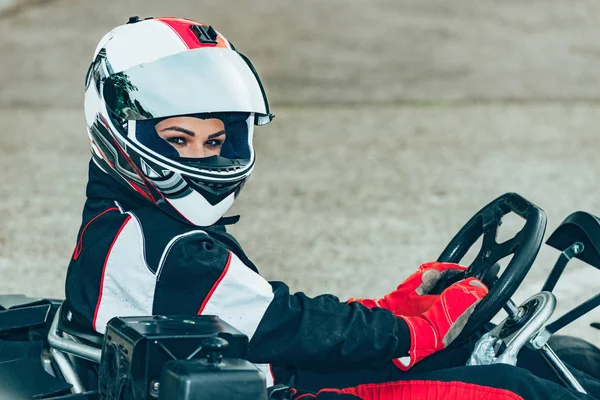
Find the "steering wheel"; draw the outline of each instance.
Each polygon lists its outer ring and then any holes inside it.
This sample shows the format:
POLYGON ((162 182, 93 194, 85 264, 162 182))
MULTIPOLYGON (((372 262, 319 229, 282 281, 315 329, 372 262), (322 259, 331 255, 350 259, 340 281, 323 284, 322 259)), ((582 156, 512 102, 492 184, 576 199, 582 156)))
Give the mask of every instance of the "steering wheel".
POLYGON ((483 236, 481 250, 465 272, 447 279, 442 279, 435 287, 433 293, 439 293, 456 281, 469 277, 475 277, 485 282, 489 289, 488 295, 482 299, 473 312, 463 330, 454 342, 459 344, 469 338, 478 331, 495 316, 511 297, 524 279, 532 265, 542 245, 547 219, 544 211, 516 193, 506 193, 485 206, 467 222, 450 242, 437 260, 443 262, 459 263, 471 247, 483 236), (496 242, 497 232, 503 217, 512 211, 527 221, 522 229, 512 238, 501 243, 496 242), (502 274, 498 278, 499 266, 496 262, 512 254, 513 257, 502 274))

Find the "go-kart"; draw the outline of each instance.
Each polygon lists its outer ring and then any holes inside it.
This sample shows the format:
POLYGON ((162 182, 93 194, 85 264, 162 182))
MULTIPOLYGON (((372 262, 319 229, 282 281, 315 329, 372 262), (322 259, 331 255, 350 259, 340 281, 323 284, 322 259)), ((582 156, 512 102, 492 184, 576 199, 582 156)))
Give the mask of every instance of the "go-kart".
MULTIPOLYGON (((101 335, 74 322, 66 305, 60 300, 28 298, 20 295, 0 295, 0 399, 138 399, 183 400, 196 399, 259 400, 287 398, 287 388, 278 386, 267 389, 261 372, 245 359, 248 340, 243 334, 215 316, 149 316, 114 318, 109 321, 105 335, 101 335)), ((467 276, 474 276, 484 281, 490 289, 489 293, 478 305, 455 343, 474 338, 478 339, 468 365, 502 363, 515 365, 518 353, 526 346, 540 352, 553 367, 566 386, 584 393, 584 388, 552 349, 549 340, 555 332, 600 305, 599 294, 550 323, 557 302, 552 291, 570 259, 574 257, 600 269, 600 219, 581 211, 568 216, 545 243, 562 252, 541 291, 518 306, 510 299, 533 265, 542 244, 546 225, 546 216, 543 210, 515 193, 508 193, 493 201, 473 216, 450 242, 438 260, 460 263, 470 249, 480 242, 482 246, 464 274, 447 278, 437 283, 434 291, 439 292, 454 282, 467 276), (512 212, 524 220, 524 225, 512 238, 498 243, 497 234, 504 216, 512 212), (492 319, 503 307, 509 316, 497 325, 489 325, 492 319), (498 262, 513 256, 503 269, 498 262)))

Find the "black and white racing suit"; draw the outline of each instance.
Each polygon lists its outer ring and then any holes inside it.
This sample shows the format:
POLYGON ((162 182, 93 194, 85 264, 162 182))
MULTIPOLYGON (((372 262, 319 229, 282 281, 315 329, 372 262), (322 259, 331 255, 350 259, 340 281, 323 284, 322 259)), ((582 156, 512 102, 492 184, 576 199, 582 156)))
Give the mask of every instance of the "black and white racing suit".
MULTIPOLYGON (((357 303, 345 303, 331 294, 311 298, 302 293, 291 294, 287 285, 281 282, 269 282, 261 277, 255 265, 249 260, 236 240, 220 225, 200 229, 173 218, 147 202, 130 194, 91 162, 82 223, 73 255, 69 265, 66 283, 66 301, 76 321, 103 333, 109 320, 114 317, 164 314, 217 315, 250 338, 248 358, 264 372, 269 386, 276 381, 288 381, 302 371, 307 371, 307 375, 371 369, 393 371, 389 378, 402 379, 402 373, 394 368, 389 360, 407 355, 410 344, 410 334, 404 321, 385 309, 369 309, 357 303)), ((312 385, 304 378, 307 388, 312 385)))
POLYGON ((91 163, 82 224, 75 250, 68 269, 66 288, 67 303, 77 320, 91 326, 102 334, 108 321, 115 316, 170 314, 202 314, 217 315, 250 338, 249 358, 265 372, 269 383, 274 382, 270 364, 286 364, 292 359, 298 367, 318 364, 322 367, 378 364, 408 354, 410 335, 405 322, 384 309, 370 310, 359 304, 345 304, 330 294, 311 298, 302 293, 290 294, 288 286, 281 282, 267 282, 244 253, 235 239, 227 233, 222 225, 200 229, 179 221, 149 204, 123 192, 112 179, 91 163))

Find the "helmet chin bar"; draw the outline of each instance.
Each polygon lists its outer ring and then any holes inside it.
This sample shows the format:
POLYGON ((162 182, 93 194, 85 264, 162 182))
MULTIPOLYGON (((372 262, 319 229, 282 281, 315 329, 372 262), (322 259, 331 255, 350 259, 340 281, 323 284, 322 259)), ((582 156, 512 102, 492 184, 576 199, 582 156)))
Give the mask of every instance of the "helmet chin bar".
POLYGON ((509 315, 506 319, 481 337, 477 342, 472 354, 467 362, 468 366, 497 364, 499 363, 513 365, 517 365, 517 355, 526 344, 541 352, 569 386, 581 393, 587 393, 581 385, 550 347, 547 342, 551 334, 545 327, 556 307, 556 298, 551 292, 543 291, 531 297, 518 307, 510 299, 505 308, 509 315))
POLYGON ((207 199, 195 190, 193 190, 188 195, 178 198, 169 199, 164 198, 165 201, 158 204, 160 208, 165 208, 170 214, 177 213, 176 217, 185 219, 189 223, 196 226, 203 227, 210 226, 217 222, 229 209, 233 204, 235 197, 235 192, 231 193, 219 202, 215 204, 209 203, 207 199))
POLYGON ((233 182, 209 183, 211 182, 200 182, 190 179, 186 179, 190 189, 199 193, 210 205, 215 206, 232 194, 237 195, 243 186, 245 179, 240 180, 233 182))

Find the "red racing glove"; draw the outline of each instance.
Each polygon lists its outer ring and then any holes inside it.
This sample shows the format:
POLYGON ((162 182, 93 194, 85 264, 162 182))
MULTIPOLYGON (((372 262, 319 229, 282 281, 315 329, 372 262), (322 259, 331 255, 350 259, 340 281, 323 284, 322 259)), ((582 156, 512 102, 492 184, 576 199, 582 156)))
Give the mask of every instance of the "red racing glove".
POLYGON ((380 299, 359 299, 351 298, 349 301, 359 302, 369 308, 379 307, 392 311, 395 315, 414 316, 420 315, 429 309, 434 302, 439 298, 439 295, 432 295, 428 294, 435 286, 438 281, 443 277, 464 272, 466 267, 453 263, 433 262, 422 264, 417 271, 397 287, 397 289, 389 294, 380 299))
POLYGON ((475 278, 467 278, 452 285, 445 289, 433 303, 427 311, 418 316, 407 316, 395 314, 396 316, 403 319, 408 325, 411 337, 411 346, 409 352, 409 356, 394 360, 394 364, 402 370, 407 370, 424 358, 446 347, 460 334, 476 306, 488 292, 487 287, 479 280, 475 278))

